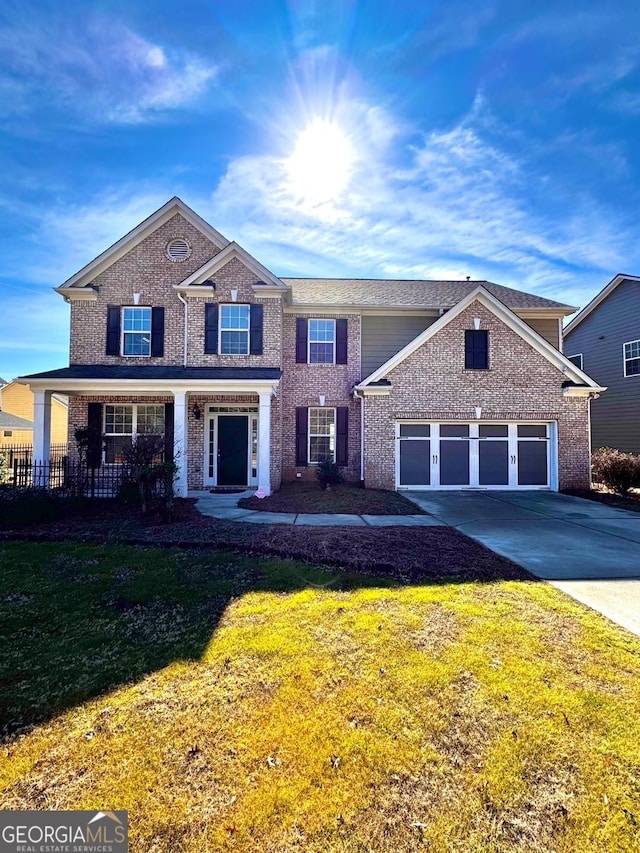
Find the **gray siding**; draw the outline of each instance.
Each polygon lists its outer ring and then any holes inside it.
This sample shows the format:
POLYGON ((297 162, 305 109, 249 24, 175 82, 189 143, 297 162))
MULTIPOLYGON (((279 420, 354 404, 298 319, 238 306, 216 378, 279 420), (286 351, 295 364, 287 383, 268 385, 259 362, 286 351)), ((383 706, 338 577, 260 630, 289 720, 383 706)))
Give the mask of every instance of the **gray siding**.
POLYGON ((363 379, 367 377, 438 319, 434 316, 398 315, 387 316, 373 315, 369 316, 365 315, 362 319, 361 336, 361 366, 363 379))
POLYGON ((624 377, 623 343, 640 339, 640 282, 624 281, 572 332, 565 337, 564 352, 569 356, 583 353, 583 370, 600 384, 607 387, 607 391, 591 403, 592 421, 592 448, 611 446, 627 452, 640 453, 640 376, 624 377))
POLYGON ((555 347, 559 349, 559 322, 557 318, 528 318, 524 321, 529 325, 539 334, 555 347))

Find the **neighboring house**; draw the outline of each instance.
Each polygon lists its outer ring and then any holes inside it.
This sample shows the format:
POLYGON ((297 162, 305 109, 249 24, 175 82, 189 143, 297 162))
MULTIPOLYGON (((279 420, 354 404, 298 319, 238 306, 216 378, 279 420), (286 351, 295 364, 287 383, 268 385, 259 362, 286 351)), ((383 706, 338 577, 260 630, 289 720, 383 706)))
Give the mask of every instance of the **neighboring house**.
MULTIPOLYGON (((26 386, 16 381, 8 382, 0 381, 0 446, 32 445, 33 438, 34 396, 31 390, 26 386)), ((66 398, 58 395, 53 395, 51 405, 51 444, 66 444, 68 431, 68 403, 66 398)))
POLYGON ((640 277, 618 273, 566 327, 564 350, 568 357, 600 383, 607 386, 607 393, 592 403, 592 449, 607 446, 629 452, 640 453, 640 277))
POLYGON ((46 460, 51 393, 70 395, 70 437, 76 427, 87 425, 104 438, 91 449, 92 464, 117 465, 124 444, 137 434, 162 434, 178 465, 178 492, 225 486, 261 487, 267 495, 285 479, 313 477, 316 464, 325 457, 334 459, 348 479, 383 488, 559 488, 589 485, 589 399, 602 389, 560 353, 561 322, 573 307, 487 282, 280 279, 235 243, 227 240, 176 197, 56 289, 71 304, 71 366, 22 378, 36 393, 35 442, 38 455, 46 460))

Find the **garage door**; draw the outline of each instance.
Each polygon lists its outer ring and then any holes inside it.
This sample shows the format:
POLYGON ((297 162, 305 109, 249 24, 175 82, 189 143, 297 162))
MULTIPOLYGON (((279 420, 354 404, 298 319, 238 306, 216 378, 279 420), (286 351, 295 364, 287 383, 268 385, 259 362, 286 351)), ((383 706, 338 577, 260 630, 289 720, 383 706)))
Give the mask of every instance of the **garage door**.
POLYGON ((396 488, 492 488, 515 488, 532 489, 553 488, 556 455, 555 423, 432 423, 407 421, 396 423, 396 488))

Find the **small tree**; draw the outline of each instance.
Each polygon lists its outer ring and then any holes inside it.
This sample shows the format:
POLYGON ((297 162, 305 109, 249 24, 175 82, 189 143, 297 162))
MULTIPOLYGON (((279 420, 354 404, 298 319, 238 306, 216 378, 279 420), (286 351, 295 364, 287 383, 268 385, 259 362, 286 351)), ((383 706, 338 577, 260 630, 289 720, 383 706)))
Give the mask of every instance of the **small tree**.
POLYGON ((163 468, 168 464, 161 461, 164 448, 164 435, 137 435, 132 438, 131 443, 122 449, 122 455, 126 466, 128 467, 131 479, 137 484, 142 512, 146 513, 149 501, 156 485, 160 479, 166 482, 166 473, 163 468))
POLYGON ((345 480, 336 463, 327 459, 323 459, 318 465, 316 472, 316 476, 322 489, 325 490, 333 485, 339 485, 345 480))

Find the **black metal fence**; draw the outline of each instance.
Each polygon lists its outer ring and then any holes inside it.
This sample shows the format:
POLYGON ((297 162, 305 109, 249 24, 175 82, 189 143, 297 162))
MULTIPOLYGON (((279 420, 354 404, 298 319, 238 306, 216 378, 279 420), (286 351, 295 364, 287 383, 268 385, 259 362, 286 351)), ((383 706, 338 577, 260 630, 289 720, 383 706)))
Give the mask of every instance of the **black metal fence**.
MULTIPOLYGON (((79 461, 59 458, 46 463, 15 459, 11 468, 10 481, 17 488, 43 488, 61 495, 79 497, 102 498, 114 498, 122 495, 123 489, 137 490, 138 472, 129 465, 105 465, 94 469, 79 461)), ((148 477, 146 483, 147 493, 158 496, 164 495, 166 485, 162 477, 148 477)))
MULTIPOLYGON (((12 469, 15 460, 25 461, 33 459, 33 444, 0 444, 0 456, 4 457, 7 468, 12 469)), ((56 461, 67 457, 68 453, 68 448, 67 444, 52 444, 50 448, 50 456, 52 461, 56 461)))

